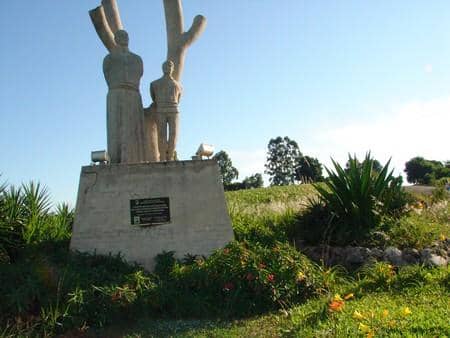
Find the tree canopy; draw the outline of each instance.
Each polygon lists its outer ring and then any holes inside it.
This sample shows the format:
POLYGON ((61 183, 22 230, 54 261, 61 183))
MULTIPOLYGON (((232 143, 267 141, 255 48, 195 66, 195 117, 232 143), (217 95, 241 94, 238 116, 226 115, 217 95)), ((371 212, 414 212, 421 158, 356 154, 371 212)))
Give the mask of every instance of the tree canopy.
POLYGON ((407 180, 409 183, 420 184, 430 184, 439 179, 446 177, 450 177, 450 166, 448 161, 444 164, 441 162, 433 160, 428 160, 421 157, 417 156, 405 163, 405 167, 404 171, 407 176, 407 180))
POLYGON ((267 161, 265 165, 267 174, 270 175, 270 179, 271 185, 287 185, 295 183, 296 179, 296 171, 300 160, 303 156, 296 141, 290 139, 290 138, 286 136, 284 137, 279 137, 270 140, 268 146, 267 161))
POLYGON ((317 158, 314 158, 306 155, 301 157, 299 161, 298 166, 296 170, 296 179, 304 183, 311 182, 316 182, 324 180, 322 169, 322 165, 317 158))
POLYGON ((231 160, 229 156, 226 152, 222 150, 214 155, 213 159, 217 161, 219 168, 223 184, 225 185, 230 184, 233 180, 238 178, 239 174, 238 170, 234 167, 231 160))

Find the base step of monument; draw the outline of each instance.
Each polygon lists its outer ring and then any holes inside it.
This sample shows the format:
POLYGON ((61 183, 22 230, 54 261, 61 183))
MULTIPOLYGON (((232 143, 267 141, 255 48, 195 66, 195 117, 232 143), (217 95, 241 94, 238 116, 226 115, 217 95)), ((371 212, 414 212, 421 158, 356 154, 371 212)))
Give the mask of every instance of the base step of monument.
POLYGON ((180 161, 157 163, 104 165, 82 167, 71 245, 72 250, 102 254, 121 254, 128 261, 140 264, 149 270, 153 270, 155 256, 163 251, 175 251, 176 257, 181 258, 186 254, 209 255, 216 249, 221 248, 234 238, 216 161, 180 161))

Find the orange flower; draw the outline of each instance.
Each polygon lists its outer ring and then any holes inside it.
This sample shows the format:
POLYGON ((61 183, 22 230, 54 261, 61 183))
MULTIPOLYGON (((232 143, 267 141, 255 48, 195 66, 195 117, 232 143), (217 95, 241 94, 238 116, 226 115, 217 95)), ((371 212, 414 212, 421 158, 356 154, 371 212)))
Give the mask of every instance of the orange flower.
POLYGON ((225 255, 229 254, 230 250, 229 248, 225 248, 223 251, 223 252, 225 255))
POLYGON ((337 300, 333 300, 329 305, 329 311, 332 312, 338 312, 342 310, 344 306, 344 301, 337 300))

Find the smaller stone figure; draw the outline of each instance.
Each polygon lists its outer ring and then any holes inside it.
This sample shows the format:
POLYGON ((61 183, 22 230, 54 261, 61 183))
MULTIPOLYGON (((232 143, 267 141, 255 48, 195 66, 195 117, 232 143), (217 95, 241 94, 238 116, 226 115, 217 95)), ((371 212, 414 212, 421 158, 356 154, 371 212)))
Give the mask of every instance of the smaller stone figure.
POLYGON ((159 153, 159 159, 156 155, 158 161, 171 161, 175 160, 175 151, 178 134, 179 114, 178 106, 182 91, 182 87, 173 77, 174 63, 169 60, 163 63, 162 69, 164 74, 163 77, 151 83, 150 88, 150 92, 153 102, 147 115, 150 126, 156 125, 157 143, 158 151, 154 153, 159 153))

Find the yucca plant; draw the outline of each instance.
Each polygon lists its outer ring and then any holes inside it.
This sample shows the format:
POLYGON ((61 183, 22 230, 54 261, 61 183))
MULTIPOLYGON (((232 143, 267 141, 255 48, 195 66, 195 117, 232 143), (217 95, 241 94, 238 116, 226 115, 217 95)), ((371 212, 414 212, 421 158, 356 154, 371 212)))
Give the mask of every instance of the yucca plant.
POLYGON ((23 197, 20 189, 15 189, 12 185, 8 188, 4 183, 0 188, 0 254, 3 258, 2 261, 8 261, 17 251, 23 244, 22 232, 24 223, 23 212, 23 197))
POLYGON ((349 156, 348 167, 345 171, 337 162, 332 159, 334 171, 325 168, 329 176, 324 185, 316 184, 314 186, 318 193, 321 202, 330 213, 330 220, 327 231, 329 236, 333 236, 340 241, 350 241, 364 238, 369 232, 379 224, 382 216, 401 210, 406 202, 401 185, 401 178, 393 177, 393 170, 389 171, 390 159, 379 172, 373 171, 374 160, 368 152, 361 164, 356 157, 349 156))
POLYGON ((42 187, 39 183, 31 182, 22 186, 23 194, 24 222, 23 237, 27 244, 39 242, 43 236, 47 236, 47 231, 48 225, 51 220, 49 218, 49 211, 51 206, 49 193, 46 187, 42 187))
POLYGON ((49 232, 51 239, 56 240, 65 240, 70 239, 71 235, 72 227, 74 219, 74 210, 66 203, 62 203, 57 206, 56 211, 51 217, 48 224, 51 228, 49 232))

